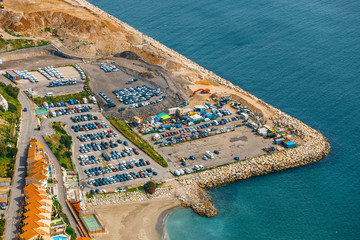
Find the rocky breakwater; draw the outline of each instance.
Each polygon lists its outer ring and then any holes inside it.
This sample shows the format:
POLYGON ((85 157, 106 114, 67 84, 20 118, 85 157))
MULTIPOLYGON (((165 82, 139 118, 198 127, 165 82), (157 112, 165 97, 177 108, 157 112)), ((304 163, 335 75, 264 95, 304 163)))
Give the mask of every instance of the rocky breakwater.
POLYGON ((199 186, 196 182, 187 180, 180 180, 180 186, 176 188, 175 197, 180 200, 182 206, 192 208, 196 213, 200 215, 209 217, 217 215, 217 210, 212 203, 211 199, 207 195, 204 189, 199 187, 199 186))
MULTIPOLYGON (((171 49, 168 48, 159 42, 145 35, 123 22, 117 19, 89 3, 84 0, 65 0, 67 1, 86 8, 103 17, 109 18, 121 25, 126 30, 134 35, 138 36, 142 43, 136 44, 129 42, 131 46, 130 50, 134 51, 144 57, 148 52, 151 57, 155 56, 159 59, 163 59, 163 62, 170 62, 179 66, 171 69, 175 70, 179 70, 179 74, 185 73, 184 77, 191 82, 193 79, 185 75, 192 70, 200 79, 211 80, 237 93, 252 105, 256 106, 267 120, 271 117, 271 120, 278 126, 286 128, 291 132, 302 140, 301 144, 296 148, 261 156, 198 173, 193 174, 180 177, 179 181, 181 185, 177 191, 176 197, 181 200, 184 206, 191 207, 196 212, 202 215, 211 216, 216 215, 216 210, 207 196, 203 188, 213 187, 254 176, 265 174, 272 172, 300 166, 317 161, 324 157, 328 154, 330 147, 325 137, 319 132, 315 130, 298 120, 293 118, 261 100, 237 86, 202 67, 171 49)), ((169 66, 165 64, 165 68, 169 66)))
POLYGON ((298 120, 278 110, 271 120, 278 126, 286 128, 293 134, 302 139, 302 144, 295 148, 256 157, 217 168, 185 176, 179 178, 179 181, 187 192, 178 198, 184 202, 184 206, 189 207, 201 215, 212 216, 216 216, 216 211, 210 200, 204 191, 205 188, 213 187, 230 183, 235 181, 286 169, 296 167, 315 162, 327 156, 330 149, 328 141, 320 132, 315 130, 298 120))
POLYGON ((108 194, 96 194, 85 200, 87 200, 87 205, 90 206, 107 205, 112 204, 116 204, 132 202, 142 202, 151 200, 168 199, 174 198, 174 189, 172 188, 167 187, 163 187, 161 188, 157 188, 154 194, 148 194, 143 191, 128 192, 124 192, 108 194))

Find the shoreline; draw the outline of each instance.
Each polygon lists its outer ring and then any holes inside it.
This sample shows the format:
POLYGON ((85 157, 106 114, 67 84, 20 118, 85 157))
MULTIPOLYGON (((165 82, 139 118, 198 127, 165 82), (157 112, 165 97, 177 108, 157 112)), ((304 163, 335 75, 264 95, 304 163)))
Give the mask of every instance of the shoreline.
POLYGON ((181 206, 179 201, 173 198, 169 198, 167 199, 162 199, 150 200, 142 202, 131 202, 119 204, 99 205, 94 208, 98 215, 105 225, 105 233, 100 233, 93 236, 95 240, 124 239, 136 239, 147 240, 162 239, 167 240, 168 238, 165 226, 166 226, 166 220, 170 213, 181 206))
POLYGON ((159 233, 160 237, 161 240, 170 240, 170 239, 167 232, 166 227, 166 223, 168 218, 171 213, 180 208, 180 206, 175 206, 163 211, 158 218, 155 228, 158 233, 159 233))
MULTIPOLYGON (((222 89, 227 94, 234 94, 245 100, 248 104, 259 109, 263 113, 264 119, 279 127, 287 129, 292 135, 299 138, 302 142, 297 148, 289 149, 271 154, 254 157, 246 160, 188 175, 182 176, 178 178, 180 183, 175 191, 175 195, 181 202, 182 206, 192 208, 196 213, 210 217, 215 216, 218 212, 205 192, 206 188, 211 188, 254 176, 262 175, 308 164, 318 161, 326 156, 330 150, 330 146, 326 138, 318 131, 305 124, 298 119, 294 118, 239 87, 229 81, 222 78, 211 71, 207 70, 186 57, 167 47, 156 40, 144 34, 94 5, 84 0, 63 0, 85 8, 97 15, 100 18, 109 20, 125 28, 128 32, 136 35, 150 46, 145 51, 147 53, 152 53, 157 50, 157 57, 161 57, 166 61, 181 64, 180 70, 174 70, 168 69, 189 81, 189 86, 196 84, 196 78, 189 77, 184 73, 196 73, 199 78, 209 83, 215 89, 222 89), (220 84, 219 88, 216 84, 220 84)), ((133 44, 129 43, 132 49, 144 51, 133 44)), ((167 69, 162 61, 159 65, 167 69)))
MULTIPOLYGON (((266 174, 312 163, 326 157, 330 149, 328 141, 321 133, 260 99, 248 92, 208 70, 150 37, 144 34, 85 0, 62 0, 71 4, 75 8, 84 7, 99 19, 107 19, 123 27, 127 32, 135 35, 148 44, 148 48, 144 50, 130 42, 128 46, 130 50, 144 51, 144 55, 139 55, 145 60, 146 53, 153 53, 158 50, 156 57, 163 58, 158 65, 184 78, 191 84, 196 84, 196 78, 206 80, 215 90, 216 86, 212 82, 218 84, 229 93, 233 93, 242 98, 262 112, 265 118, 280 127, 287 128, 292 135, 300 138, 304 142, 296 148, 261 156, 254 157, 246 160, 188 175, 177 178, 179 182, 176 187, 175 192, 176 199, 180 200, 182 206, 191 208, 200 215, 211 217, 217 215, 217 210, 206 193, 206 189, 259 175, 266 174), (181 65, 177 71, 163 66, 171 62, 181 65), (188 77, 186 73, 196 73, 197 77, 188 77)), ((168 238, 165 227, 167 218, 174 207, 167 209, 163 209, 165 206, 148 199, 142 203, 137 202, 115 203, 118 208, 126 207, 123 211, 134 212, 143 217, 146 212, 148 219, 154 220, 158 213, 155 229, 147 229, 144 224, 144 229, 137 229, 136 227, 141 218, 131 217, 131 221, 126 221, 127 216, 123 216, 124 221, 134 232, 138 231, 138 239, 154 239, 154 230, 163 240, 168 238), (158 207, 147 207, 154 204, 158 207), (155 210, 153 214, 148 213, 155 210)), ((109 205, 97 206, 102 204, 95 201, 95 208, 106 210, 105 215, 111 220, 116 209, 109 205)), ((115 234, 124 226, 113 226, 117 218, 111 221, 107 221, 108 226, 112 226, 115 230, 108 234, 115 234)), ((175 199, 163 199, 158 202, 166 202, 170 205, 175 204, 175 199)), ((94 239, 114 239, 109 236, 99 235, 94 239)), ((119 216, 126 213, 119 212, 119 216)), ((111 198, 109 194, 107 200, 111 198)), ((120 231, 120 234, 126 234, 120 231)))

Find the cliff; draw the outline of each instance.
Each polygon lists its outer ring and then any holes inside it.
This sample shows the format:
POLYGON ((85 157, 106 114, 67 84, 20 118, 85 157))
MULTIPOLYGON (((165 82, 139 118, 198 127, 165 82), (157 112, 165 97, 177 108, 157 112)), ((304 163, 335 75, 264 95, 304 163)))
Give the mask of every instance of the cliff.
POLYGON ((8 111, 8 103, 6 99, 0 94, 0 105, 3 109, 4 111, 8 111))

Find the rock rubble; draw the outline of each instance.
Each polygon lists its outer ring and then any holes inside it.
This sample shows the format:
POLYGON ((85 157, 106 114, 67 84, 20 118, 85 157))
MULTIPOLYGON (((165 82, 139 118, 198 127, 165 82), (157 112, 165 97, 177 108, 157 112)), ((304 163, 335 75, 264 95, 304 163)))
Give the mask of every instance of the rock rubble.
POLYGON ((296 148, 286 150, 256 157, 213 169, 189 175, 186 175, 179 178, 181 184, 186 189, 186 193, 178 197, 182 201, 184 206, 189 207, 201 215, 205 215, 209 217, 215 216, 217 212, 210 200, 201 189, 213 187, 230 183, 235 181, 286 169, 300 166, 315 162, 327 156, 330 149, 329 144, 326 139, 320 132, 315 130, 298 120, 278 110, 272 119, 275 124, 279 126, 287 129, 293 134, 299 137, 303 140, 302 144, 296 148))
POLYGON ((157 188, 154 194, 146 194, 146 193, 142 191, 114 193, 112 194, 96 194, 91 197, 92 198, 87 199, 87 204, 90 206, 104 205, 124 203, 131 202, 141 202, 150 200, 163 199, 173 198, 174 194, 174 189, 170 188, 157 188))
MULTIPOLYGON (((264 107, 274 114, 271 120, 278 126, 288 129, 293 134, 301 139, 302 143, 297 148, 289 149, 271 154, 256 157, 213 169, 193 174, 180 177, 179 180, 181 186, 176 189, 176 197, 181 201, 183 206, 189 207, 199 214, 210 217, 215 216, 217 212, 210 199, 205 193, 204 188, 214 187, 254 176, 266 174, 272 172, 300 166, 318 161, 327 155, 330 149, 329 144, 326 139, 320 132, 315 130, 298 120, 284 113, 251 94, 245 91, 239 87, 209 71, 171 49, 168 48, 159 42, 143 34, 130 26, 83 0, 66 0, 71 2, 75 2, 103 16, 113 20, 122 26, 128 31, 133 33, 139 37, 150 46, 160 51, 159 56, 168 56, 171 61, 177 62, 182 66, 197 73, 201 79, 210 79, 221 85, 248 97, 264 107)), ((115 199, 107 199, 106 201, 118 201, 115 199)), ((138 199, 146 199, 144 195, 138 199)), ((141 46, 133 46, 141 49, 141 46)), ((137 193, 133 197, 137 199, 137 193)), ((97 200, 92 201, 97 202, 97 200)))

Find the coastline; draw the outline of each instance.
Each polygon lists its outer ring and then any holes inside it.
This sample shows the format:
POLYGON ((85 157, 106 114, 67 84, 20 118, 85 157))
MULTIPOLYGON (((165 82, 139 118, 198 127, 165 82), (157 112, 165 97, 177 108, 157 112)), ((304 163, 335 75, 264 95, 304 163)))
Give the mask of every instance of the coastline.
POLYGON ((157 222, 155 227, 157 232, 159 233, 160 237, 161 240, 170 240, 170 239, 167 233, 166 227, 166 223, 169 216, 172 212, 181 207, 179 206, 174 206, 176 207, 172 207, 163 211, 158 218, 157 222))
POLYGON ((95 210, 105 224, 106 233, 97 234, 92 237, 96 240, 121 239, 140 239, 138 240, 168 239, 165 226, 168 215, 174 210, 180 206, 179 200, 171 199, 162 199, 158 200, 151 200, 143 202, 133 202, 118 204, 103 205, 94 207, 95 210))
MULTIPOLYGON (((303 140, 302 144, 297 148, 275 153, 270 155, 264 155, 197 173, 185 176, 179 177, 179 183, 175 191, 176 198, 181 201, 181 206, 192 208, 196 213, 210 217, 216 215, 217 211, 211 200, 206 194, 205 189, 256 176, 312 163, 321 159, 327 155, 330 149, 327 139, 319 132, 298 120, 286 114, 237 86, 209 71, 155 40, 145 35, 123 22, 84 0, 63 0, 70 3, 76 3, 75 7, 81 6, 88 9, 100 18, 107 18, 122 26, 128 31, 136 35, 149 44, 148 53, 155 50, 159 51, 159 57, 168 56, 167 62, 175 62, 183 66, 182 70, 186 72, 193 72, 198 74, 199 78, 209 82, 215 88, 210 81, 218 84, 229 92, 236 94, 261 110, 266 118, 280 127, 286 128, 295 136, 303 140)), ((107 218, 105 222, 108 227, 106 234, 100 234, 94 239, 113 239, 124 233, 123 228, 133 230, 125 232, 137 233, 136 239, 153 239, 157 238, 168 239, 165 227, 167 217, 173 209, 180 206, 179 202, 174 199, 164 199, 162 200, 148 200, 144 202, 113 203, 113 205, 91 206, 103 212, 100 214, 102 219, 107 218), (143 229, 137 229, 140 220, 145 220, 143 229), (122 209, 118 214, 114 214, 118 208, 122 209), (120 219, 121 226, 116 225, 120 219), (116 217, 110 216, 112 213, 116 217), (110 233, 115 235, 105 235, 110 233), (134 215, 138 216, 137 220, 134 215)), ((194 84, 194 79, 179 72, 173 71, 189 81, 189 84, 194 84)), ((130 49, 144 50, 130 43, 130 49)), ((125 238, 133 238, 133 236, 121 236, 125 238)))
POLYGON ((210 217, 215 216, 217 212, 210 199, 206 194, 205 189, 230 183, 239 180, 283 170, 308 164, 318 161, 326 156, 330 150, 330 146, 327 140, 321 133, 260 99, 248 92, 233 84, 229 81, 222 78, 211 71, 207 70, 189 59, 139 31, 88 2, 84 0, 63 0, 65 1, 87 9, 102 18, 112 21, 121 26, 129 32, 139 37, 142 41, 147 43, 148 47, 145 49, 135 44, 130 44, 129 48, 137 52, 142 51, 141 57, 145 57, 147 53, 157 53, 156 57, 164 59, 158 65, 171 69, 164 62, 178 63, 180 67, 176 70, 172 69, 174 73, 185 78, 189 83, 188 87, 192 86, 196 86, 196 80, 203 80, 209 83, 213 89, 219 88, 228 94, 234 94, 238 96, 246 102, 262 112, 264 119, 279 127, 287 129, 293 136, 301 139, 302 143, 295 149, 290 149, 272 154, 266 154, 201 172, 179 177, 179 185, 175 191, 175 195, 181 202, 182 206, 192 208, 196 213, 210 217), (195 73, 197 77, 191 77, 186 74, 195 73))

